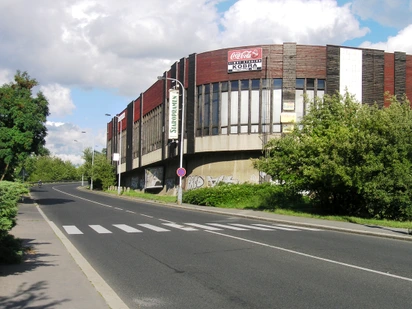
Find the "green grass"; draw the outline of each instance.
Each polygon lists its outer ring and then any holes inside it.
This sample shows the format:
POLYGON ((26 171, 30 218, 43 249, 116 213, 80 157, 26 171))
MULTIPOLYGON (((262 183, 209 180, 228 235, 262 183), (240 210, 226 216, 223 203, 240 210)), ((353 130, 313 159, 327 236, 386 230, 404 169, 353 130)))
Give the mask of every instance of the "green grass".
MULTIPOLYGON (((176 203, 178 197, 174 196, 157 195, 155 194, 147 193, 132 191, 128 191, 130 192, 122 192, 121 196, 125 196, 139 198, 147 200, 156 201, 166 203, 176 203)), ((117 195, 117 191, 105 191, 105 192, 110 194, 117 195)))
POLYGON ((269 212, 282 215, 294 216, 319 219, 335 221, 355 223, 357 224, 379 226, 395 228, 401 228, 412 229, 412 221, 398 221, 388 220, 366 219, 349 216, 325 216, 304 212, 287 209, 278 209, 269 212))
MULTIPOLYGON (((266 209, 259 206, 259 199, 255 196, 252 200, 244 199, 238 199, 226 200, 226 202, 214 206, 212 207, 221 208, 250 209, 265 211, 276 214, 320 219, 326 220, 346 222, 354 223, 363 225, 384 226, 382 227, 401 228, 412 229, 412 222, 404 221, 405 222, 387 220, 367 219, 349 216, 333 216, 329 215, 325 216, 311 212, 303 205, 297 205, 291 208, 290 203, 287 208, 277 207, 274 209, 266 209)), ((174 196, 168 196, 132 191, 128 192, 123 192, 122 195, 125 196, 143 199, 165 203, 171 203, 173 204, 177 202, 177 198, 174 196)), ((117 191, 106 191, 106 192, 117 196, 117 191)))

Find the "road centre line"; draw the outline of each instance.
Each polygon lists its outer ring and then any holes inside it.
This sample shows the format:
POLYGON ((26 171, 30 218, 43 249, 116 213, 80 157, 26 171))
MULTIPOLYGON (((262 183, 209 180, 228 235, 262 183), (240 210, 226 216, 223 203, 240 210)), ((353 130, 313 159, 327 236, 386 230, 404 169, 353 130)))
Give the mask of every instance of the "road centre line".
POLYGON ((128 210, 126 210, 126 212, 136 214, 136 212, 128 210))
POLYGON ((77 198, 83 200, 100 205, 106 207, 113 208, 113 206, 108 205, 84 198, 83 198, 79 196, 64 192, 60 190, 55 187, 52 187, 52 189, 61 193, 64 194, 77 198))
POLYGON ((170 223, 175 223, 173 221, 162 219, 157 219, 160 221, 170 223))
POLYGON ((123 209, 118 207, 114 207, 114 209, 120 210, 124 210, 123 209))
POLYGON ((226 237, 246 242, 266 247, 298 255, 317 260, 351 268, 384 276, 402 280, 412 282, 412 278, 405 277, 379 271, 350 264, 337 261, 308 254, 288 249, 259 242, 243 238, 225 234, 219 232, 211 231, 204 231, 206 232, 226 237))
POLYGON ((149 218, 153 218, 154 217, 149 215, 143 214, 139 214, 141 215, 149 218))

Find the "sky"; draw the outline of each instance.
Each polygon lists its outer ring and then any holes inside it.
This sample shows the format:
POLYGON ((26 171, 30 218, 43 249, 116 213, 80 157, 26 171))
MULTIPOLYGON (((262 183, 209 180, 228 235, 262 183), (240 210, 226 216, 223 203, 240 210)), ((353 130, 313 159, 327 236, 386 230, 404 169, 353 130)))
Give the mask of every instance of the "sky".
POLYGON ((11 82, 17 70, 25 71, 40 83, 35 92, 41 91, 48 98, 50 113, 46 124, 48 131, 46 146, 53 155, 77 165, 82 164, 82 150, 87 147, 93 147, 99 151, 106 146, 106 127, 111 118, 104 114, 115 115, 123 111, 127 105, 153 84, 176 61, 193 53, 200 53, 217 49, 248 45, 281 44, 285 42, 313 45, 337 45, 374 48, 390 52, 399 51, 412 55, 412 0, 180 0, 152 0, 148 1, 114 0, 0 0, 0 85, 11 82))

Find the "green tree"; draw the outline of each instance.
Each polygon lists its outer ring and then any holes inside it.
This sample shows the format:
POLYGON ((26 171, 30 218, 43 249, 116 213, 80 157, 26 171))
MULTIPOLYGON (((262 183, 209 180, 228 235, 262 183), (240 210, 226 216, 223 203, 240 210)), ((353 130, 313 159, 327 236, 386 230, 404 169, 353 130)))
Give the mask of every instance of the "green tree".
POLYGON ((271 156, 254 160, 254 166, 278 180, 288 190, 309 192, 314 204, 323 208, 326 212, 379 218, 408 219, 412 214, 412 114, 409 102, 406 98, 397 99, 393 97, 390 107, 381 109, 374 105, 361 104, 348 94, 344 96, 325 96, 323 100, 313 102, 308 113, 292 133, 280 139, 273 139, 266 146, 271 156))
POLYGON ((115 172, 114 168, 107 159, 106 153, 105 149, 101 152, 94 151, 94 157, 93 154, 93 150, 90 148, 86 148, 83 153, 83 158, 85 162, 79 169, 80 174, 83 174, 86 178, 90 180, 93 178, 93 187, 96 189, 106 189, 110 186, 114 185, 116 180, 115 176, 115 172))
POLYGON ((0 181, 7 179, 11 179, 15 167, 29 155, 33 153, 38 155, 44 151, 45 139, 47 132, 45 124, 47 116, 49 115, 48 102, 42 92, 38 92, 36 97, 32 96, 33 87, 38 85, 37 81, 33 79, 25 72, 17 71, 13 83, 5 84, 0 88, 0 181))

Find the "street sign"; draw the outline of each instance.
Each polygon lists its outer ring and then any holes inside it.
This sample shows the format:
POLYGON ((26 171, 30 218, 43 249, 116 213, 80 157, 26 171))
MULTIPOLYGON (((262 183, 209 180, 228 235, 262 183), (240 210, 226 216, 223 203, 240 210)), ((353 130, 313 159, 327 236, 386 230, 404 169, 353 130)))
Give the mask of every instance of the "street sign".
POLYGON ((176 172, 179 177, 184 177, 186 175, 186 171, 185 168, 178 168, 176 172))

